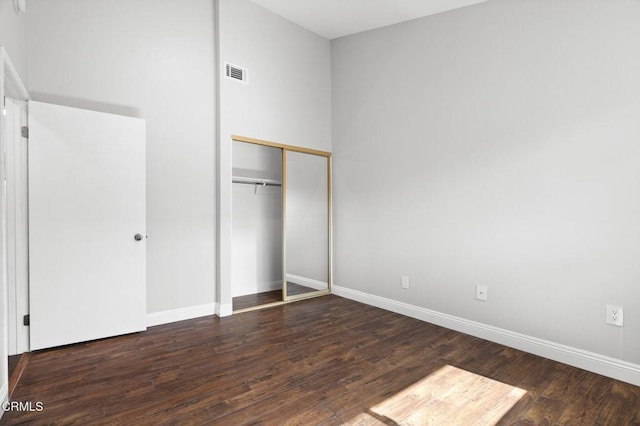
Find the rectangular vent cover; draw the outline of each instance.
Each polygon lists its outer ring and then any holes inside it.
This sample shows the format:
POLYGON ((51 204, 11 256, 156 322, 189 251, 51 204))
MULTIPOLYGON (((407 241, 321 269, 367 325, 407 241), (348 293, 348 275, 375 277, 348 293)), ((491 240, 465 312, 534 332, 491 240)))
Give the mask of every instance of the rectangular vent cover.
POLYGON ((246 84, 248 83, 248 70, 245 68, 226 62, 225 61, 226 77, 242 82, 246 84))

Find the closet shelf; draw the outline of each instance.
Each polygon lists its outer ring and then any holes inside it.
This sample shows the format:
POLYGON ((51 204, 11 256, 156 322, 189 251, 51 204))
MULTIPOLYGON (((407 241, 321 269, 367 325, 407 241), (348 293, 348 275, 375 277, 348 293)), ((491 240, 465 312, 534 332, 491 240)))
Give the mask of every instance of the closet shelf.
POLYGON ((276 180, 270 179, 266 179, 254 178, 238 176, 232 176, 232 183, 246 184, 250 184, 264 186, 281 186, 281 182, 276 180))

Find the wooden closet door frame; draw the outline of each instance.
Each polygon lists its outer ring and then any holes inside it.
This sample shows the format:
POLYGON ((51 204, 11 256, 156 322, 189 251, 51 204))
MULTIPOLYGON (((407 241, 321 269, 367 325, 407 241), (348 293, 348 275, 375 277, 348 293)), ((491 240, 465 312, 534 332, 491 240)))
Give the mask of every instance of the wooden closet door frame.
POLYGON ((283 159, 282 163, 283 175, 283 184, 282 188, 283 194, 283 272, 283 299, 286 301, 295 301, 325 295, 331 292, 331 269, 331 246, 332 248, 331 231, 331 153, 318 153, 318 151, 308 152, 303 148, 298 149, 283 149, 283 159), (287 152, 294 152, 323 157, 326 161, 327 172, 326 176, 327 182, 327 257, 327 290, 318 290, 298 295, 287 295, 287 255, 286 210, 287 181, 286 177, 287 157, 287 152))
POLYGON ((276 306, 295 301, 322 296, 331 293, 332 280, 332 213, 332 189, 331 162, 332 154, 329 152, 253 138, 236 135, 231 136, 232 141, 249 143, 281 149, 282 160, 281 164, 282 170, 282 234, 283 284, 283 301, 233 311, 234 314, 270 307, 276 306), (287 269, 286 218, 286 199, 287 177, 286 171, 287 161, 287 151, 323 157, 327 160, 327 218, 328 233, 327 237, 328 245, 327 249, 328 263, 328 284, 327 290, 320 290, 299 295, 287 296, 287 284, 286 273, 287 269))

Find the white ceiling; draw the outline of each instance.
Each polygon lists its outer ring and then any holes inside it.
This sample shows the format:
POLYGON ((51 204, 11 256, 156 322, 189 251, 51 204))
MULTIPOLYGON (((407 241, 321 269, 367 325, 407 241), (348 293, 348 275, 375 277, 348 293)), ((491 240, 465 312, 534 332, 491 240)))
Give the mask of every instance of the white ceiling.
POLYGON ((255 3, 326 38, 331 39, 346 35, 381 27, 482 2, 487 0, 250 0, 255 3))

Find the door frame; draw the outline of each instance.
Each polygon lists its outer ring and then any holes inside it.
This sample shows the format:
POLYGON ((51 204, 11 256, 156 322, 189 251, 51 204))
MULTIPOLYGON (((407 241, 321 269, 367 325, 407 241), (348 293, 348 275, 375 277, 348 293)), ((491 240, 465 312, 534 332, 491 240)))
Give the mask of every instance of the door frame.
POLYGON ((6 98, 7 106, 11 105, 14 117, 13 136, 4 144, 6 159, 6 205, 7 209, 6 226, 8 312, 8 356, 29 352, 29 327, 24 325, 23 318, 29 314, 29 288, 28 217, 28 143, 21 131, 22 127, 28 127, 27 101, 6 98))
MULTIPOLYGON (((2 307, 2 313, 0 320, 0 401, 5 402, 8 398, 8 341, 9 337, 8 316, 7 248, 7 233, 4 227, 8 213, 8 208, 5 195, 0 203, 0 221, 3 225, 0 231, 0 266, 2 270, 0 274, 0 303, 2 307)), ((28 92, 12 62, 5 48, 0 46, 0 101, 4 111, 4 100, 6 96, 19 101, 29 101, 29 96, 28 92)), ((6 170, 7 158, 5 153, 7 141, 5 141, 3 136, 6 123, 4 112, 0 114, 0 180, 3 194, 4 192, 4 181, 6 177, 6 170)), ((21 113, 26 113, 26 108, 20 108, 21 113)))

